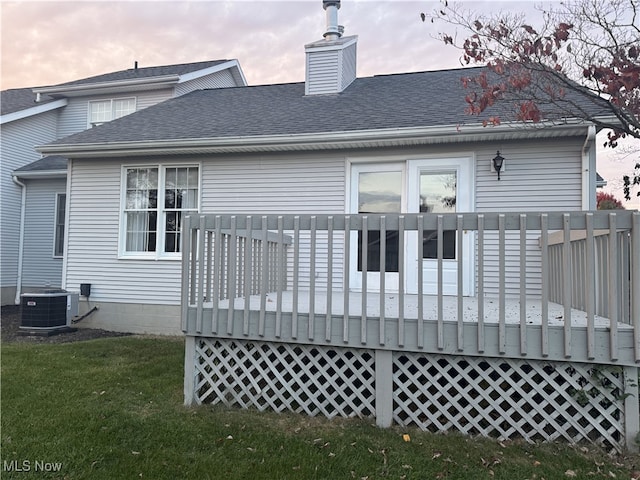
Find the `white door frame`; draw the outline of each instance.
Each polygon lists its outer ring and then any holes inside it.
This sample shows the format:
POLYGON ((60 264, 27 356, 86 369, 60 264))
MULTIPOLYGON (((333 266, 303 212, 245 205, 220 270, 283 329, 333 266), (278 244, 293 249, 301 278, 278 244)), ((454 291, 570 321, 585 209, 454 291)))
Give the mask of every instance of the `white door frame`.
MULTIPOLYGON (((387 172, 399 172, 401 175, 401 212, 406 211, 405 178, 405 162, 395 162, 391 163, 360 163, 351 165, 350 180, 350 194, 349 213, 358 214, 358 198, 359 192, 358 185, 359 173, 387 172)), ((349 279, 350 288, 356 290, 362 290, 362 274, 358 269, 357 265, 358 251, 358 233, 354 231, 350 237, 350 249, 349 256, 350 260, 349 271, 349 279)), ((385 275, 385 289, 391 291, 398 291, 399 281, 399 276, 398 272, 387 272, 385 275)), ((367 290, 372 292, 379 291, 380 279, 380 272, 368 272, 367 277, 367 290)), ((400 248, 406 248, 406 245, 401 245, 400 248)))
MULTIPOLYGON (((358 214, 358 181, 360 173, 379 172, 400 172, 402 176, 401 212, 419 213, 420 172, 425 171, 455 171, 457 176, 456 208, 460 212, 475 212, 475 193, 474 170, 475 160, 472 153, 455 156, 420 157, 386 162, 351 163, 347 176, 348 180, 349 201, 348 212, 358 214)), ((406 232, 404 245, 399 246, 405 249, 405 279, 399 279, 398 273, 386 273, 385 286, 387 291, 397 290, 399 281, 404 281, 406 293, 417 293, 418 264, 417 253, 417 232, 406 232)), ((474 294, 475 284, 475 236, 474 232, 465 232, 463 247, 464 262, 463 267, 463 296, 470 296, 474 294)), ((351 232, 348 272, 350 288, 356 290, 362 289, 362 274, 357 269, 358 248, 357 241, 357 232, 351 232)), ((379 284, 379 272, 369 272, 367 279, 368 291, 377 291, 379 284)), ((455 268, 456 260, 444 261, 451 263, 450 267, 455 268)), ((446 294, 457 294, 457 287, 455 292, 442 292, 446 294)))
MULTIPOLYGON (((407 160, 407 211, 411 213, 419 213, 420 184, 420 173, 425 172, 437 172, 456 171, 456 212, 474 212, 474 192, 473 169, 474 161, 473 156, 407 160)), ((474 295, 474 244, 475 236, 473 232, 465 231, 463 243, 463 281, 462 290, 464 296, 474 295)), ((408 232, 406 256, 406 293, 417 293, 418 271, 418 239, 417 232, 408 232)), ((457 260, 443 260, 444 274, 452 279, 443 289, 443 295, 457 295, 457 260)), ((434 270, 437 261, 431 260, 423 260, 423 268, 434 270)), ((436 294, 435 287, 430 288, 425 281, 424 294, 436 294)))

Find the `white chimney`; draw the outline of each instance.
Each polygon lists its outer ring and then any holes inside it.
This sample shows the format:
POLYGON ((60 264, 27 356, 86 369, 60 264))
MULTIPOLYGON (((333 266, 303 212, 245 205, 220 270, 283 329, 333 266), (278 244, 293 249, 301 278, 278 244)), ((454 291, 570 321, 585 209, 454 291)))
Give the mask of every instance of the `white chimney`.
POLYGON ((321 3, 326 12, 326 31, 323 35, 324 39, 305 45, 306 57, 306 70, 305 95, 339 93, 348 87, 356 78, 356 54, 357 36, 343 37, 344 28, 338 24, 338 12, 340 5, 340 0, 326 0, 321 3))

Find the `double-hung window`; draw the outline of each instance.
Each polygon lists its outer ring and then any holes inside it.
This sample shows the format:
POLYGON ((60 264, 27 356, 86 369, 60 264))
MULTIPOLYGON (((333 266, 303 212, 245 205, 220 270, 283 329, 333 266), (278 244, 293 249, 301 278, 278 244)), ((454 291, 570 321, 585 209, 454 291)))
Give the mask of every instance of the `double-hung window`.
POLYGON ((56 194, 55 215, 54 238, 54 248, 53 257, 62 257, 64 254, 65 220, 66 202, 66 194, 60 194, 56 194))
POLYGON ((180 232, 183 221, 187 215, 199 212, 199 168, 196 164, 188 166, 154 166, 126 167, 123 172, 125 188, 123 194, 124 199, 123 218, 121 230, 121 255, 126 256, 136 256, 156 258, 163 257, 176 257, 180 250, 180 232))
POLYGON ((136 100, 135 96, 130 98, 126 98, 110 99, 94 101, 89 101, 89 125, 90 127, 99 125, 135 112, 136 108, 136 100))

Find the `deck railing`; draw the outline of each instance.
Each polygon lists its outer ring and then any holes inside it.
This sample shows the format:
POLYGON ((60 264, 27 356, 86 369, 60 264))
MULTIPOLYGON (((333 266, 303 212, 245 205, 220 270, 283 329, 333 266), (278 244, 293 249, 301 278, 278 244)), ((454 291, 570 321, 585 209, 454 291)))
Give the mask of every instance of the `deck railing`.
MULTIPOLYGON (((571 307, 585 311, 589 308, 594 309, 596 315, 606 317, 618 318, 621 323, 631 324, 631 261, 632 245, 630 231, 599 230, 593 231, 593 237, 587 238, 587 231, 575 230, 571 232, 570 244, 571 286, 571 307), (593 285, 587 285, 593 281, 593 285)), ((550 283, 550 298, 553 302, 564 303, 564 277, 563 273, 565 266, 564 257, 566 249, 564 242, 564 232, 560 231, 550 235, 548 243, 549 247, 550 269, 549 279, 550 283)))
POLYGON ((640 361, 640 212, 586 212, 348 215, 204 215, 187 217, 183 237, 183 329, 188 335, 298 342, 304 344, 335 344, 354 347, 371 346, 384 349, 517 358, 552 359, 633 365, 640 361), (456 238, 453 297, 445 295, 445 238, 456 238), (424 249, 432 248, 418 238, 437 237, 433 260, 434 296, 426 296, 424 249), (412 253, 404 247, 416 248, 417 284, 407 285, 407 255, 412 253), (398 256, 394 273, 401 279, 393 289, 386 279, 389 252, 398 256), (470 298, 463 293, 464 269, 471 262, 474 266, 470 298), (596 309, 598 293, 605 287, 608 291, 608 309, 596 309), (627 289, 628 311, 619 307, 619 291, 627 289), (550 323, 551 309, 560 308, 561 326, 550 323), (576 261, 576 233, 585 237, 576 261), (462 247, 468 235, 473 235, 472 247, 468 252, 462 247), (601 245, 599 230, 608 230, 606 246, 601 245), (409 299, 416 303, 416 316, 408 313, 409 299), (560 244, 553 238, 553 231, 564 235, 560 244), (376 262, 374 279, 369 275, 373 258, 376 262), (397 251, 387 248, 389 242, 397 242, 397 251), (620 262, 628 256, 629 272, 620 262), (435 303, 433 312, 427 310, 429 300, 435 303), (444 314, 451 305, 454 317, 444 314), (601 267, 606 265, 606 282, 601 267), (618 280, 627 274, 629 282, 618 280), (530 321, 534 312, 539 321, 530 321))

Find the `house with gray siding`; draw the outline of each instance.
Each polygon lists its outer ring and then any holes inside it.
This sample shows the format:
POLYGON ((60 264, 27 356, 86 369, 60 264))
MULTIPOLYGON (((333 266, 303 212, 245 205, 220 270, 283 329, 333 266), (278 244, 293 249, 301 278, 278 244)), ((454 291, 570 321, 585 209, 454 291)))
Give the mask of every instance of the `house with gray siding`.
MULTIPOLYGON (((41 153, 69 158, 68 223, 63 270, 63 288, 76 291, 83 282, 92 284, 91 301, 99 304, 101 309, 86 320, 86 325, 126 331, 174 334, 180 332, 181 228, 187 215, 212 214, 343 214, 556 211, 575 211, 595 209, 596 170, 595 126, 575 119, 552 119, 541 127, 526 129, 507 123, 487 129, 465 114, 465 95, 460 78, 479 73, 479 69, 459 69, 356 78, 356 36, 327 33, 323 39, 306 45, 306 79, 297 83, 193 91, 118 120, 38 147, 41 153), (498 151, 505 159, 499 182, 492 161, 498 151)), ((335 246, 331 269, 326 258, 301 271, 297 281, 307 286, 330 275, 333 289, 349 281, 350 288, 363 288, 358 240, 349 247, 335 246)), ((386 290, 417 291, 418 277, 423 278, 422 292, 436 292, 436 262, 428 260, 419 274, 416 241, 412 238, 403 257, 406 267, 400 276, 396 258, 384 273, 386 290)), ((449 247, 444 251, 443 294, 455 294, 460 283, 464 296, 476 296, 478 281, 474 237, 470 233, 461 242, 466 260, 458 278, 456 255, 449 247)), ((485 295, 499 294, 497 238, 487 237, 485 295)), ((525 246, 531 265, 529 294, 540 295, 538 234, 530 233, 525 246)), ((519 289, 517 264, 506 271, 506 294, 516 295, 519 289)), ((370 271, 369 290, 382 274, 370 271)))
POLYGON ((246 81, 237 60, 216 60, 211 61, 152 67, 139 67, 136 62, 134 68, 100 75, 53 86, 14 89, 2 91, 2 114, 0 118, 2 141, 1 179, 3 196, 2 209, 2 236, 1 269, 2 305, 19 302, 20 293, 42 287, 60 287, 62 283, 67 200, 67 158, 59 156, 42 157, 33 147, 106 123, 197 89, 245 86, 246 81))
MULTIPOLYGON (((356 74, 357 36, 345 36, 337 23, 338 0, 322 1, 328 17, 324 39, 306 45, 306 80, 300 83, 196 90, 106 124, 36 147, 43 155, 68 158, 66 225, 62 280, 67 291, 91 285, 90 295, 82 298, 83 325, 121 331, 185 335, 184 401, 186 405, 208 403, 306 413, 310 415, 374 417, 380 427, 396 424, 506 439, 590 441, 615 451, 633 448, 640 428, 637 379, 640 351, 640 211, 595 212, 597 126, 547 109, 543 122, 534 126, 505 121, 489 128, 465 114, 465 92, 460 78, 477 75, 482 69, 442 70, 358 78, 356 74)), ((598 98, 569 94, 556 102, 575 102, 599 116, 604 110, 598 98)))

